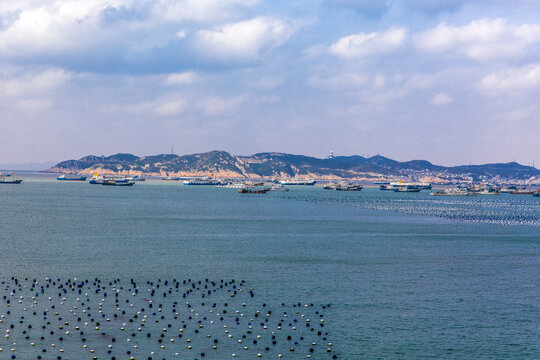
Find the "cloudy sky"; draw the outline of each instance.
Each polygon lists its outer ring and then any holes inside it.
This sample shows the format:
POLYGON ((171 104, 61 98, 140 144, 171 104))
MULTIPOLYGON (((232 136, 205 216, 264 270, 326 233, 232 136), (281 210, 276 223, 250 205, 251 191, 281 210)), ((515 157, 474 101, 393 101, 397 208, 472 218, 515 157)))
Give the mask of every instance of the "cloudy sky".
POLYGON ((124 152, 142 155, 173 152, 181 154, 221 149, 240 154, 275 151, 325 156, 332 150, 337 154, 380 154, 400 160, 425 159, 444 165, 516 161, 527 164, 540 157, 540 0, 231 0, 2 0, 0 14, 0 163, 48 161, 124 152))

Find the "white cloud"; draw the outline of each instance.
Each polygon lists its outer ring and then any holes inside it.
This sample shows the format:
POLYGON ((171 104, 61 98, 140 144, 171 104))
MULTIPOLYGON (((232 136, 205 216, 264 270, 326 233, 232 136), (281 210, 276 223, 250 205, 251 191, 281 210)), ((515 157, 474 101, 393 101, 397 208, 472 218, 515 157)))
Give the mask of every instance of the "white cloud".
POLYGON ((226 98, 218 96, 210 96, 199 101, 196 106, 204 115, 209 116, 216 116, 225 115, 231 113, 237 109, 245 100, 245 96, 238 96, 230 98, 226 98))
POLYGON ((343 73, 331 74, 324 76, 318 75, 314 75, 309 78, 308 82, 309 86, 323 88, 334 90, 342 90, 348 88, 360 88, 364 87, 369 84, 371 79, 368 75, 360 73, 350 72, 345 72, 343 73))
POLYGON ((340 39, 330 47, 330 53, 343 58, 355 58, 387 53, 395 50, 403 46, 408 38, 407 30, 402 28, 391 28, 386 31, 382 32, 362 33, 350 35, 340 39))
POLYGON ((522 90, 526 90, 540 87, 540 64, 532 64, 527 66, 507 69, 502 71, 493 72, 484 77, 480 82, 481 89, 490 92, 500 92, 522 90))
POLYGON ((158 17, 171 22, 176 22, 188 20, 192 21, 207 22, 214 21, 235 16, 239 7, 252 7, 260 3, 260 0, 158 0, 154 6, 153 11, 158 17))
POLYGON ((438 93, 440 94, 436 94, 430 101, 431 104, 438 106, 448 105, 454 102, 454 99, 449 95, 445 93, 438 93))
POLYGON ((18 73, 6 75, 0 82, 0 94, 10 97, 17 97, 40 93, 59 86, 71 79, 72 75, 71 73, 61 69, 50 69, 36 73, 29 72, 25 73, 18 73))
POLYGON ((167 101, 159 105, 155 108, 155 112, 160 115, 166 116, 170 116, 177 115, 183 112, 184 112, 187 107, 187 103, 185 100, 181 99, 177 99, 175 100, 167 101))
POLYGON ((213 30, 203 30, 199 31, 199 41, 198 46, 203 53, 214 58, 225 60, 232 59, 255 60, 259 58, 263 52, 276 48, 282 45, 300 28, 300 22, 268 17, 257 17, 252 19, 226 25, 220 28, 213 30))
POLYGON ((107 46, 120 51, 127 47, 136 49, 143 48, 153 49, 152 45, 162 46, 172 40, 185 37, 188 33, 186 29, 175 32, 171 31, 164 37, 163 27, 168 23, 193 25, 194 22, 212 23, 237 18, 239 8, 253 7, 261 0, 160 0, 156 1, 140 0, 53 0, 31 1, 3 1, 0 10, 0 54, 18 57, 42 54, 53 56, 67 52, 71 54, 87 50, 95 50, 102 53, 107 46), (153 34, 158 31, 159 36, 153 34))
POLYGON ((416 44, 419 49, 431 52, 457 54, 478 61, 486 61, 501 58, 511 58, 523 56, 532 44, 540 43, 540 24, 523 24, 518 26, 509 24, 505 19, 482 19, 476 20, 462 27, 449 25, 444 22, 440 23, 437 27, 420 33, 416 37, 416 44))
POLYGON ((37 113, 49 110, 53 105, 51 99, 45 99, 33 98, 31 99, 21 99, 14 102, 13 106, 17 111, 30 113, 37 113))
POLYGON ((187 32, 185 30, 181 30, 176 33, 176 38, 181 39, 185 38, 187 36, 187 32))
POLYGON ((286 81, 282 78, 278 77, 264 77, 259 80, 256 85, 257 86, 264 89, 273 89, 283 84, 286 81))
POLYGON ((200 78, 196 73, 192 71, 188 71, 188 72, 169 74, 165 82, 169 85, 176 85, 191 84, 196 82, 200 80, 200 78))

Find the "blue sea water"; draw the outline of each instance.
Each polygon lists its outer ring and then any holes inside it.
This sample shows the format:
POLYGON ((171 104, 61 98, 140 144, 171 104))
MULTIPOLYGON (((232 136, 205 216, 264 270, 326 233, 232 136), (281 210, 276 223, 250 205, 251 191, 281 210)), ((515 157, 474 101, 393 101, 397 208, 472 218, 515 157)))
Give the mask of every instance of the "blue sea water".
MULTIPOLYGON (((131 278, 142 284, 150 279, 236 279, 255 289, 253 301, 277 309, 283 304, 313 304, 319 309, 325 305, 325 332, 335 354, 342 359, 536 359, 540 358, 540 199, 531 197, 504 195, 495 197, 449 198, 430 197, 426 194, 394 194, 371 189, 350 193, 326 191, 316 187, 303 187, 262 195, 242 195, 231 189, 187 186, 172 182, 147 181, 130 188, 107 187, 75 182, 57 182, 46 176, 30 176, 19 186, 0 186, 0 279, 22 278, 121 279, 127 284, 131 278)), ((284 359, 306 358, 305 353, 286 353, 284 359)), ((9 348, 14 337, 8 341, 0 337, 0 347, 9 348)), ((0 323, 0 330, 5 332, 5 323, 0 323)), ((315 358, 330 358, 322 353, 315 358)))

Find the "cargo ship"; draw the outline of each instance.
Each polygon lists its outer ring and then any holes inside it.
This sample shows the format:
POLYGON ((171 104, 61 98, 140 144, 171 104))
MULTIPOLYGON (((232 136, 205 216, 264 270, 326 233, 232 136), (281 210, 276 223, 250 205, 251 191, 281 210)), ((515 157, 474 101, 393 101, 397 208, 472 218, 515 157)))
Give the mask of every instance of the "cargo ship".
POLYGON ((76 174, 63 174, 58 177, 57 178, 58 181, 86 181, 87 177, 85 176, 80 175, 76 174))

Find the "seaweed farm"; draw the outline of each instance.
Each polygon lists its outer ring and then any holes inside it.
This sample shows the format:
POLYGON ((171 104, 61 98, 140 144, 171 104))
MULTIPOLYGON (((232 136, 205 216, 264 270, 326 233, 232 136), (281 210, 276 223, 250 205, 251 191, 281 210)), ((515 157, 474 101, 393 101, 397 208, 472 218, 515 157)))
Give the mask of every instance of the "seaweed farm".
POLYGON ((172 359, 275 358, 297 356, 320 359, 336 359, 328 333, 324 327, 326 305, 302 304, 281 304, 274 306, 259 302, 254 290, 243 281, 227 281, 159 279, 138 283, 132 279, 126 283, 117 278, 111 281, 68 279, 12 279, 1 282, 0 329, 3 335, 0 357, 15 359, 172 359))
POLYGON ((528 226, 540 226, 540 201, 530 196, 513 195, 465 197, 441 198, 429 197, 427 193, 417 194, 407 194, 383 193, 374 190, 362 193, 363 196, 326 196, 318 194, 314 197, 304 193, 294 193, 285 195, 290 199, 325 204, 340 204, 368 209, 434 217, 463 222, 513 226, 523 225, 528 226))

